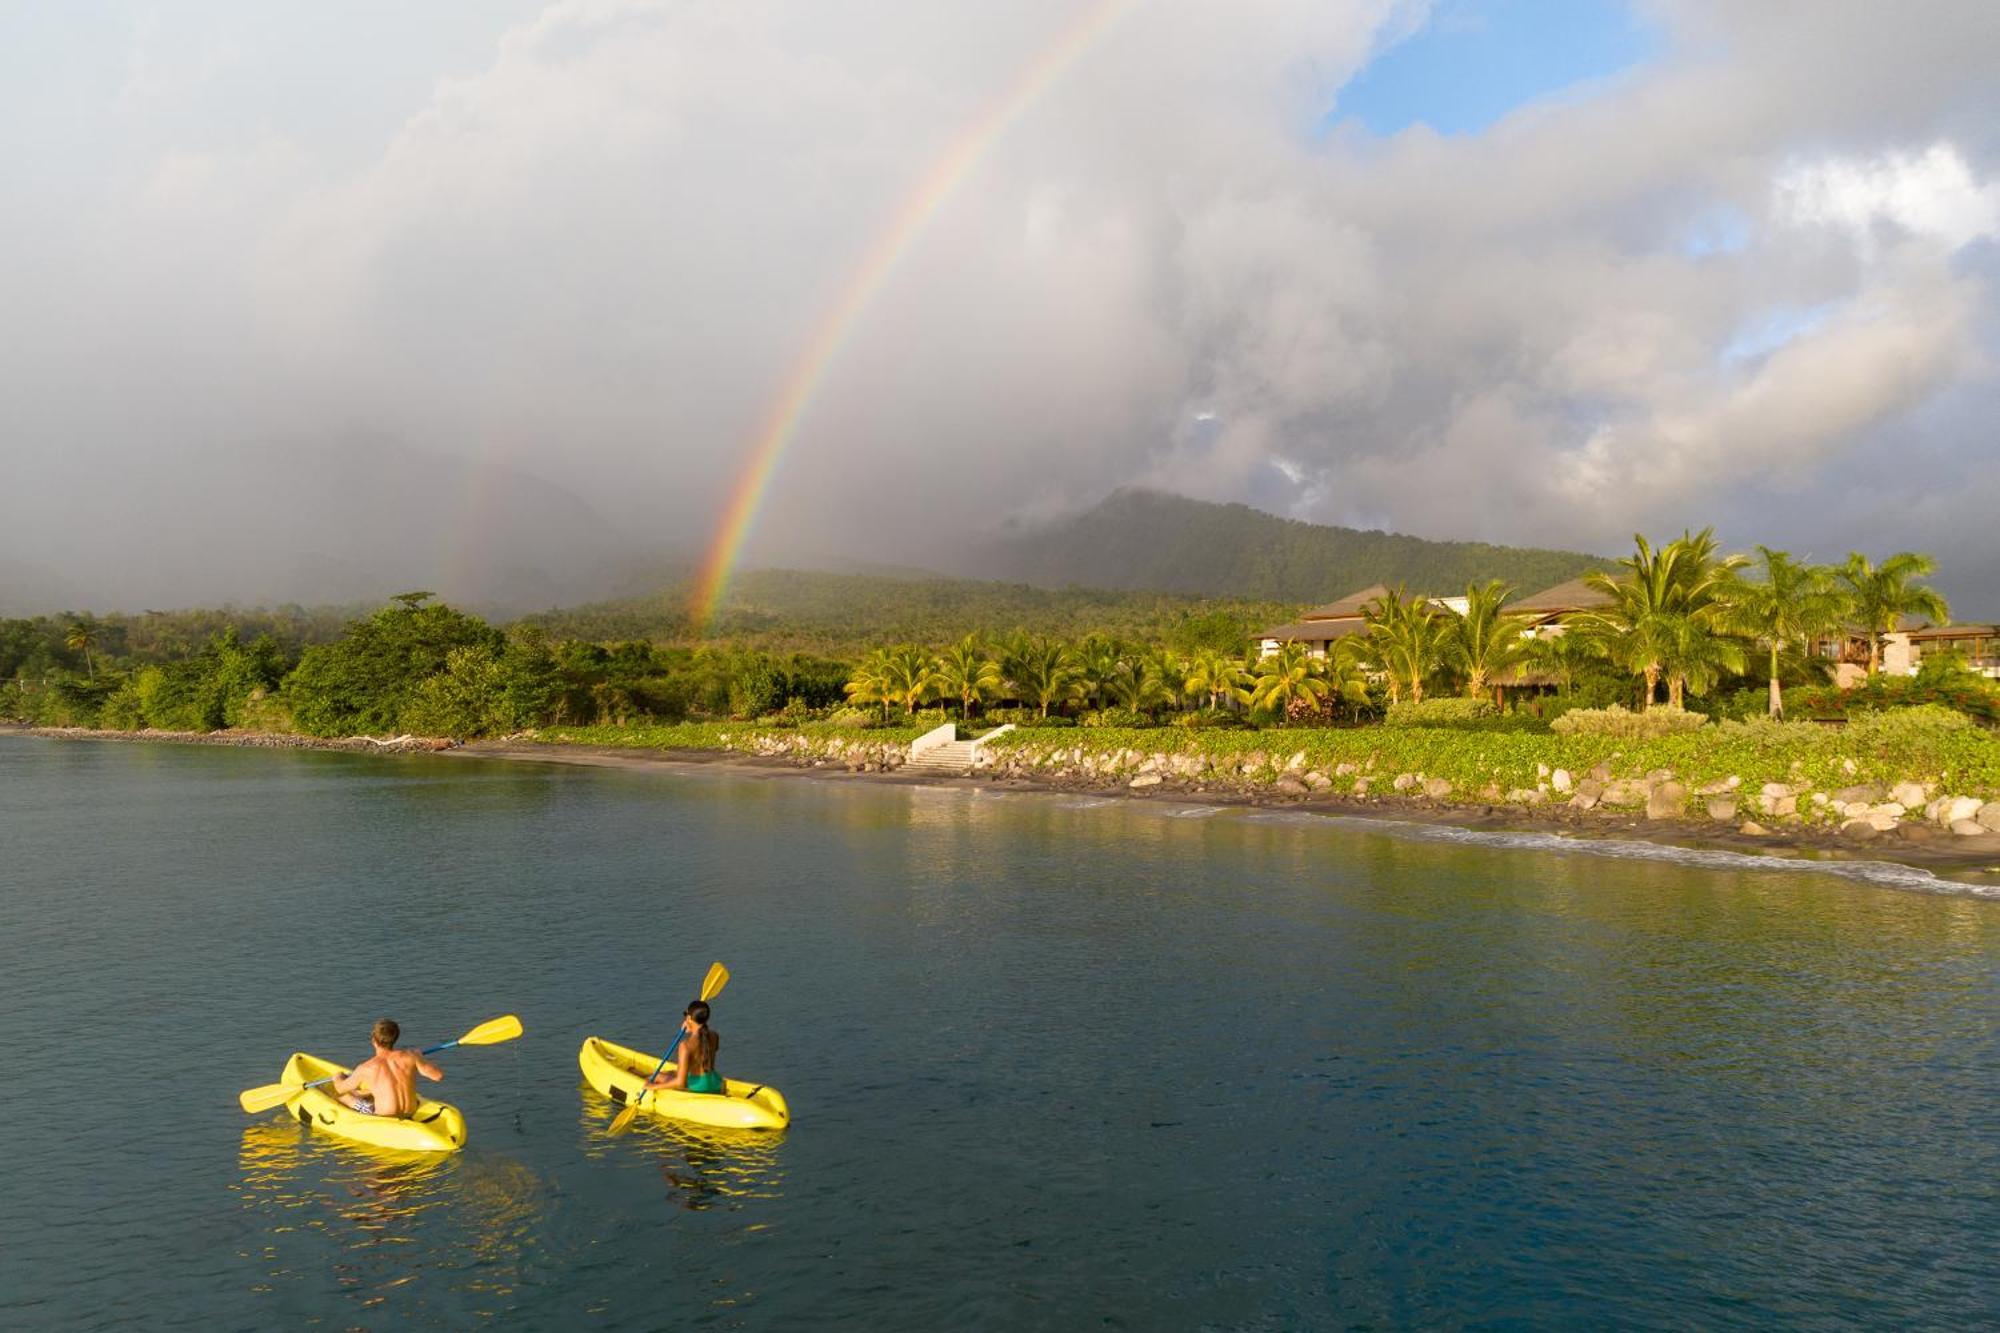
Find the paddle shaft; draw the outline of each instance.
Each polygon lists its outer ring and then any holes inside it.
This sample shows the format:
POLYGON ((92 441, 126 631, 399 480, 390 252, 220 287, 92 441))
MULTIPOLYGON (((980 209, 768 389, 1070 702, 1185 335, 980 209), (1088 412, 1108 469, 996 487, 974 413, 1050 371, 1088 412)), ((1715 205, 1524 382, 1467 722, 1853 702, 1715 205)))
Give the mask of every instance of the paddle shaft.
POLYGON ((642 1103, 645 1097, 651 1090, 651 1083, 658 1077, 660 1072, 673 1057, 686 1033, 685 1026, 676 1033, 674 1039, 641 1090, 639 1097, 633 1102, 634 1108, 642 1103))
MULTIPOLYGON (((441 1052, 460 1045, 464 1039, 460 1038, 424 1049, 418 1053, 425 1056, 441 1052)), ((312 1081, 298 1086, 300 1091, 335 1081, 345 1075, 334 1075, 312 1081)))

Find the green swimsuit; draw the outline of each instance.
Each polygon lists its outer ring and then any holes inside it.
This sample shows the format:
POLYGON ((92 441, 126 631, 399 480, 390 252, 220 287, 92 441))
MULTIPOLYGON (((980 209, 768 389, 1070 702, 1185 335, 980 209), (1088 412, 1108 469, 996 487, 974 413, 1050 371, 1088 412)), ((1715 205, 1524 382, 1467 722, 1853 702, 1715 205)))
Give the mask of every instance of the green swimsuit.
POLYGON ((724 1081, 718 1073, 711 1071, 690 1075, 686 1082, 686 1090, 695 1093, 722 1094, 725 1092, 724 1081))

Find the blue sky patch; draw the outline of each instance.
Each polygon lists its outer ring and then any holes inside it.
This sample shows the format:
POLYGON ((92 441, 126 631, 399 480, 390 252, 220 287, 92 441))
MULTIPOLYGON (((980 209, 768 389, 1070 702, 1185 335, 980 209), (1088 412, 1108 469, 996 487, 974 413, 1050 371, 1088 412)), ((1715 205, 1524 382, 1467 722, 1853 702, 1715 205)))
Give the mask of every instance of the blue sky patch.
POLYGON ((1659 50, 1659 37, 1616 0, 1440 0, 1419 30, 1377 53, 1341 90, 1327 125, 1353 117, 1377 135, 1391 135, 1419 121, 1444 134, 1475 134, 1525 104, 1639 64, 1659 50))

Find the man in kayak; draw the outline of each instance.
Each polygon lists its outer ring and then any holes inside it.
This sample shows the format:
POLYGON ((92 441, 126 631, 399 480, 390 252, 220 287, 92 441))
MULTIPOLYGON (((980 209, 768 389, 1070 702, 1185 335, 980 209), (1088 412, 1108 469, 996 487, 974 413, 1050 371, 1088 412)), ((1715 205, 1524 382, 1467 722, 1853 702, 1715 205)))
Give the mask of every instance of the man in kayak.
POLYGON ((371 1034, 373 1055, 350 1072, 337 1078, 331 1086, 344 1104, 364 1114, 406 1119, 414 1112, 419 1100, 415 1084, 418 1073, 433 1081, 442 1080, 443 1070, 417 1052, 395 1049, 401 1030, 395 1021, 385 1018, 376 1021, 371 1034))
POLYGON ((723 1081, 716 1069, 716 1057, 719 1050, 719 1034, 709 1027, 710 1010, 707 1002, 697 999, 687 1006, 681 1027, 682 1037, 678 1060, 671 1074, 661 1074, 647 1086, 657 1089, 683 1090, 696 1093, 722 1094, 725 1090, 723 1081))

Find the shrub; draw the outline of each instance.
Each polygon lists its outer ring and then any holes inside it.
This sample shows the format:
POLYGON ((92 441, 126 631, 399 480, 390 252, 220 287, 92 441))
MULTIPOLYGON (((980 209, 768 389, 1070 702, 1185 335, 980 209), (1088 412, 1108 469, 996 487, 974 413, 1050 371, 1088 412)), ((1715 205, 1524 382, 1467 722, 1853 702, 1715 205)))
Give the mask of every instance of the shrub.
POLYGON ((1122 708, 1108 708, 1085 713, 1080 720, 1082 726, 1089 728, 1101 728, 1110 727, 1132 729, 1155 726, 1151 718, 1135 710, 1122 708))
POLYGON ((1693 731, 1709 721, 1704 715, 1661 705, 1640 713, 1632 713, 1615 704, 1602 709, 1572 709, 1550 723, 1551 730, 1564 735, 1598 735, 1640 740, 1651 739, 1693 731))
POLYGON ((1854 748, 1867 748, 1886 754, 1894 754, 1939 737, 1970 731, 1976 727, 1974 720, 1963 713, 1942 705, 1927 704, 1918 706, 1860 713, 1852 717, 1845 728, 1845 737, 1854 748))
POLYGON ((1072 728, 1078 725, 1076 719, 1058 715, 1043 717, 1037 714, 1030 713, 1015 724, 1022 730, 1072 728))
POLYGON ((880 716, 875 710, 857 707, 844 707, 833 712, 827 720, 830 725, 843 728, 864 729, 880 725, 880 716))
POLYGON ((1463 725, 1497 717, 1500 712, 1491 701, 1483 697, 1444 697, 1415 701, 1400 701, 1389 706, 1385 719, 1388 726, 1430 727, 1463 725))
POLYGON ((1189 731, 1212 730, 1253 730, 1255 725, 1242 715, 1216 710, 1182 713, 1174 718, 1173 725, 1189 731))

